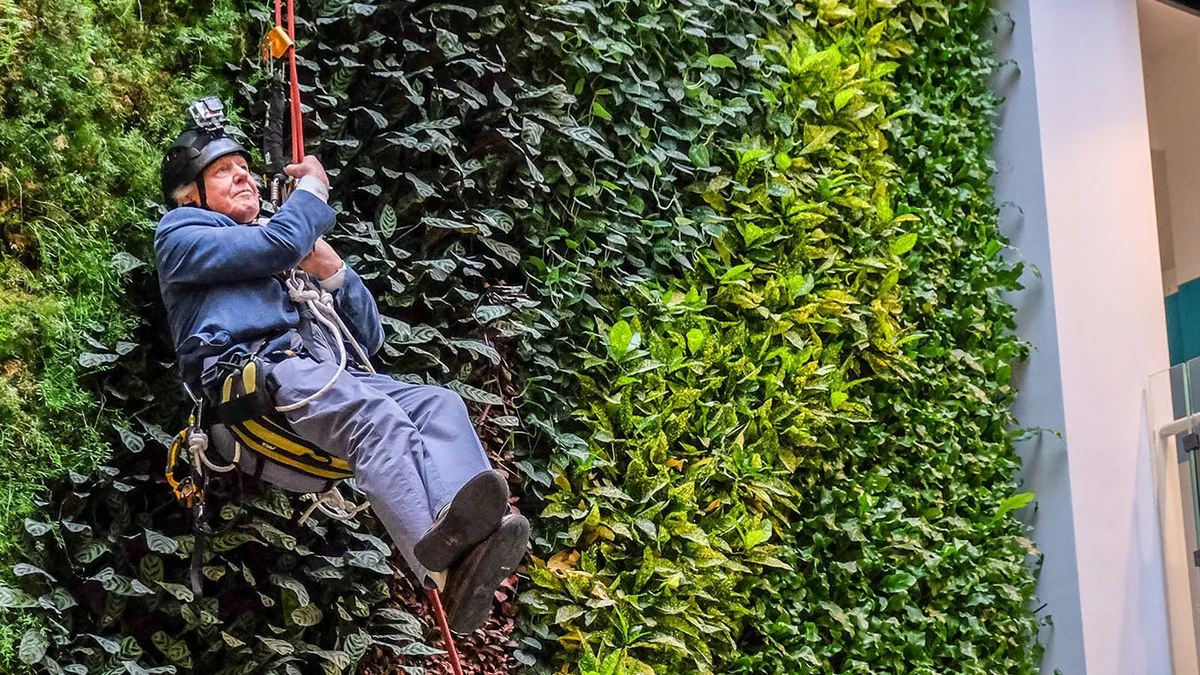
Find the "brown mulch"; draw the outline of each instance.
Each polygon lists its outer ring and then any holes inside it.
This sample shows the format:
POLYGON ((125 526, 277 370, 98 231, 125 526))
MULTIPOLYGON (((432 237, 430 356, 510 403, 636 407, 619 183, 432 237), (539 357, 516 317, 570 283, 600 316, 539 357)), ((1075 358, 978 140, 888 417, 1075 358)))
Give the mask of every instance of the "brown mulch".
MULTIPOLYGON (((515 584, 516 576, 507 581, 498 592, 492 615, 483 628, 470 635, 454 637, 463 667, 463 675, 491 675, 517 672, 520 665, 511 654, 516 645, 512 638, 517 610, 515 584)), ((399 657, 390 651, 373 646, 360 663, 358 675, 407 675, 401 666, 422 666, 428 675, 453 675, 448 655, 399 657)), ((393 580, 393 598, 389 606, 406 611, 419 619, 425 628, 425 643, 432 647, 445 651, 433 612, 433 608, 424 592, 417 589, 407 575, 397 575, 393 580)))

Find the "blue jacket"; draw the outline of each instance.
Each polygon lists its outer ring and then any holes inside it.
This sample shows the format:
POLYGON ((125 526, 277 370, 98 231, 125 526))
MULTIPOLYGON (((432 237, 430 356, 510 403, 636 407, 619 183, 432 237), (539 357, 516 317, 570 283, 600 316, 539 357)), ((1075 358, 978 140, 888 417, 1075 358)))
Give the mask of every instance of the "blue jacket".
MULTIPOLYGON (((298 327, 299 315, 279 275, 293 268, 312 250, 317 239, 333 227, 336 213, 313 193, 298 189, 265 225, 239 225, 226 216, 204 209, 183 206, 167 213, 156 227, 155 246, 160 286, 183 378, 190 382, 198 378, 204 359, 262 338, 272 339, 298 327)), ((376 302, 355 272, 347 268, 344 285, 333 293, 338 312, 369 355, 379 351, 384 339, 376 302)))

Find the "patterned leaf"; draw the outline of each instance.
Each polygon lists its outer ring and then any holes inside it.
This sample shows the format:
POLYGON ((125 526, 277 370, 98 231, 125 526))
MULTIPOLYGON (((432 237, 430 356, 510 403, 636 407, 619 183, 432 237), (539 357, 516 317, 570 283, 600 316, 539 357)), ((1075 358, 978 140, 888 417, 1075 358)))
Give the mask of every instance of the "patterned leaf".
POLYGON ((42 633, 40 629, 33 628, 25 632, 22 637, 19 646, 18 655, 21 661, 26 664, 32 665, 40 662, 45 655, 49 645, 42 633))

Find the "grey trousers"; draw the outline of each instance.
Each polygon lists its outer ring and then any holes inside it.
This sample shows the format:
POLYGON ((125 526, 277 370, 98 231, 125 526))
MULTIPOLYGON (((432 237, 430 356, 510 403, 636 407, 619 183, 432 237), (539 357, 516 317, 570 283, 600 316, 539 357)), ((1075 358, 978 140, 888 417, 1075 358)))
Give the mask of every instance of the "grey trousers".
MULTIPOLYGON (((395 545, 421 583, 427 583, 428 571, 413 557, 414 546, 432 524, 437 514, 471 478, 492 468, 459 395, 444 387, 403 383, 384 375, 349 369, 341 374, 332 389, 299 410, 285 413, 296 433, 334 455, 347 460, 354 472, 356 485, 368 495, 372 508, 393 539, 395 545)), ((291 357, 276 365, 271 376, 278 385, 275 404, 283 406, 298 402, 323 387, 336 372, 336 361, 317 359, 330 353, 316 348, 316 358, 291 357)))

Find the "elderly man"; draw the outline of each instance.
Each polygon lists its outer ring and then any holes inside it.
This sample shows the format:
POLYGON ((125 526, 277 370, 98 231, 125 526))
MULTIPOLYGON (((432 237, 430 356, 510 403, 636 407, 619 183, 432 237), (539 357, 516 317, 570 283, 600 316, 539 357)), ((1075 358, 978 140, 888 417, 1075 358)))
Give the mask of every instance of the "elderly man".
POLYGON ((507 484, 501 475, 492 470, 459 396, 442 387, 406 384, 368 370, 355 360, 337 377, 340 346, 334 333, 301 312, 289 295, 283 276, 295 268, 332 295, 335 307, 363 352, 373 355, 383 344, 383 332, 375 302, 360 278, 322 237, 335 225, 335 212, 327 204, 329 182, 321 163, 312 155, 285 170, 295 181, 295 190, 274 216, 260 220, 259 190, 250 172, 248 152, 217 125, 183 132, 166 151, 162 168, 163 194, 169 210, 156 228, 155 245, 160 282, 183 379, 195 390, 205 390, 206 373, 237 355, 260 354, 271 369, 265 385, 277 407, 294 407, 332 382, 328 390, 285 414, 289 433, 345 461, 415 575, 427 587, 441 587, 451 628, 460 633, 480 628, 490 614, 495 589, 516 568, 528 544, 529 524, 522 516, 509 513, 507 484))

